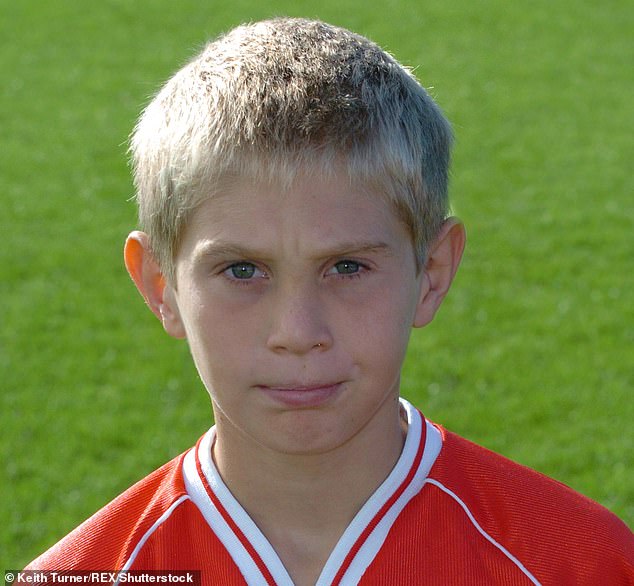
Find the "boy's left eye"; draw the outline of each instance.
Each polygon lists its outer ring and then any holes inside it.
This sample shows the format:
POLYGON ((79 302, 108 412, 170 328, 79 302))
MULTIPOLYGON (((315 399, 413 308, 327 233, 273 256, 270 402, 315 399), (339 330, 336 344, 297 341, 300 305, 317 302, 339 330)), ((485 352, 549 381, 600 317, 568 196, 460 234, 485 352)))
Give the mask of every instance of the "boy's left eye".
POLYGON ((337 274, 346 275, 351 275, 360 272, 361 268, 361 264, 355 261, 351 260, 343 260, 334 264, 333 269, 337 274))

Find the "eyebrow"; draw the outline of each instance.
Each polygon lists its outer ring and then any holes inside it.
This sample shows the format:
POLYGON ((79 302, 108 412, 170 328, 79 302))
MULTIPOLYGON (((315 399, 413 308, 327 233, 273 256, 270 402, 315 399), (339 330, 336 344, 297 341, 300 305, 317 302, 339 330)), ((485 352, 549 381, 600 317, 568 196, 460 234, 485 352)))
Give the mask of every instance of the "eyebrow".
POLYGON ((194 258, 196 261, 206 259, 223 258, 227 257, 232 258, 248 258, 254 256, 255 251, 239 245, 235 244, 217 241, 208 241, 195 247, 194 258))
MULTIPOLYGON (((206 259, 224 258, 245 259, 255 259, 268 260, 271 256, 269 251, 246 247, 236 243, 221 241, 207 241, 197 246, 194 252, 194 261, 200 261, 206 259)), ((339 256, 377 253, 387 256, 393 256, 393 250, 387 243, 379 241, 351 241, 339 243, 333 246, 317 250, 313 256, 317 259, 339 256)))
POLYGON ((359 254, 378 253, 391 256, 393 255, 393 250, 388 244, 380 241, 352 241, 338 244, 329 249, 324 249, 323 254, 320 253, 319 257, 334 256, 340 256, 348 254, 359 254))

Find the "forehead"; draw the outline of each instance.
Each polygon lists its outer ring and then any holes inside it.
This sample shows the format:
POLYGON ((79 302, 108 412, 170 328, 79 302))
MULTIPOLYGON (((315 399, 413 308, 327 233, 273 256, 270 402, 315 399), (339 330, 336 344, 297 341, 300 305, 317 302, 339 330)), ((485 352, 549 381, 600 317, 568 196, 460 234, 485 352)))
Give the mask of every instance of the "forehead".
POLYGON ((291 185, 285 186, 268 181, 260 181, 242 178, 225 179, 213 195, 204 200, 191 212, 183 234, 182 246, 189 249, 199 240, 221 240, 241 244, 245 243, 264 244, 273 240, 282 241, 287 245, 292 242, 297 249, 319 244, 389 239, 391 246, 400 246, 404 242, 411 246, 408 231, 386 199, 366 186, 353 183, 346 174, 326 176, 306 174, 296 178, 291 185))

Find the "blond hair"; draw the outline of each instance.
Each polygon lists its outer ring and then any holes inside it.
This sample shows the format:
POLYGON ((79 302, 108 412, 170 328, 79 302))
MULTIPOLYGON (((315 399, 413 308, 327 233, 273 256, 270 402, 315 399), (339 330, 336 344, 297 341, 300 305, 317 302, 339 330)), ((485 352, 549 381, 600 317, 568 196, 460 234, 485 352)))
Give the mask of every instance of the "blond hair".
POLYGON ((335 168, 346 170, 352 182, 357 182, 386 197, 409 230, 419 263, 423 263, 427 249, 448 214, 447 182, 452 137, 449 123, 433 100, 409 70, 370 40, 344 29, 318 21, 282 18, 240 26, 214 41, 170 79, 143 112, 130 140, 140 227, 148 233, 153 253, 168 277, 173 277, 173 262, 189 212, 215 192, 223 178, 234 176, 274 182, 288 188, 300 172, 333 173, 335 168))

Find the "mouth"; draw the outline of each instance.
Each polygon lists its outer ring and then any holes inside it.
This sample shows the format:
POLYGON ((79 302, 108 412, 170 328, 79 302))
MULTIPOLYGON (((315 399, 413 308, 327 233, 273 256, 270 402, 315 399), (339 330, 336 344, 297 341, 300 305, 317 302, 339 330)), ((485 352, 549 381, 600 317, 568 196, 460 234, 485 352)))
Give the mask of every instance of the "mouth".
POLYGON ((344 386, 342 382, 335 383, 326 383, 312 384, 307 386, 301 385, 258 385, 257 388, 265 395, 274 402, 287 408, 304 409, 316 408, 331 402, 340 394, 344 386))

